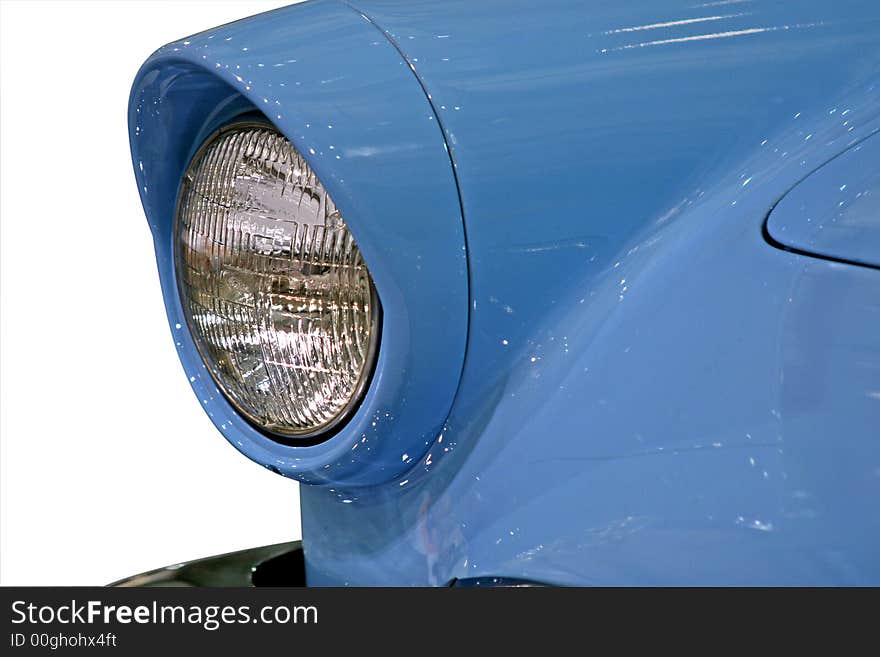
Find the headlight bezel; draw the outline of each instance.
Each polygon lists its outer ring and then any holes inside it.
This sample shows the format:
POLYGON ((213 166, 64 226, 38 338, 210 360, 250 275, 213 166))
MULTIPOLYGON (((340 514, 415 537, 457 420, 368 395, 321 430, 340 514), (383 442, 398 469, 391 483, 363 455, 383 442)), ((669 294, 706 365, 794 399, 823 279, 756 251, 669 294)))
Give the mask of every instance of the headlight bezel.
MULTIPOLYGON (((368 274, 371 307, 370 336, 360 376, 346 404, 330 419, 307 431, 278 432, 267 427, 243 405, 237 402, 213 366, 213 362, 206 352, 198 331, 193 324, 192 314, 187 298, 180 258, 181 241, 179 237, 180 210, 190 184, 194 182, 193 170, 208 150, 219 140, 233 132, 251 129, 257 129, 271 131, 288 142, 295 152, 300 153, 281 131, 263 115, 255 112, 249 112, 228 120, 208 134, 195 150, 184 167, 178 188, 171 228, 172 242, 171 250, 175 273, 175 283, 181 309, 190 338, 211 379, 228 403, 243 420, 270 440, 287 446, 298 447, 314 446, 331 438, 344 428, 363 402, 370 387, 377 366, 382 330, 382 304, 374 281, 369 272, 369 265, 364 261, 368 274)), ((350 226, 346 221, 346 228, 354 236, 350 226)))
MULTIPOLYGON (((133 172, 153 241, 172 348, 183 366, 179 374, 214 427, 234 449, 266 469, 307 484, 329 484, 338 491, 383 484, 417 469, 444 431, 443 445, 452 455, 455 442, 446 425, 461 377, 468 334, 469 293, 468 262, 462 207, 446 141, 421 87, 392 45, 375 39, 375 28, 346 6, 305 3, 209 30, 168 44, 149 57, 135 77, 127 110, 133 172), (210 376, 188 330, 176 284, 172 224, 180 179, 194 152, 215 129, 249 113, 264 117, 295 146, 324 184, 352 230, 372 276, 382 307, 380 342, 373 375, 360 406, 335 435, 314 445, 287 445, 266 436, 236 412, 210 376)), ((145 398, 143 421, 154 422, 157 431, 176 431, 178 418, 166 416, 145 398)), ((433 453, 432 468, 443 456, 433 453)))

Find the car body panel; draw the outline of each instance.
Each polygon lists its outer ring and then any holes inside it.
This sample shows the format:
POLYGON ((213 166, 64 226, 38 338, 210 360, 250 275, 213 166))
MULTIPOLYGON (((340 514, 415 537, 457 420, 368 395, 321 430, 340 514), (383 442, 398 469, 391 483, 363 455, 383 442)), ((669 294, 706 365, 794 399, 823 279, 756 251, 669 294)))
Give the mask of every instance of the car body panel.
POLYGON ((880 137, 874 136, 856 145, 813 173, 783 198, 770 214, 767 224, 767 231, 771 239, 787 248, 838 260, 871 266, 880 267, 880 143, 880 137))
MULTIPOLYGON (((312 448, 242 450, 269 468, 278 457, 287 476, 301 453, 310 467, 301 490, 305 566, 308 585, 445 585, 455 581, 522 581, 570 585, 879 584, 880 445, 880 271, 776 248, 763 233, 769 211, 811 173, 880 130, 880 6, 866 2, 692 1, 404 2, 357 0, 348 5, 315 1, 205 33, 249 34, 249 49, 268 39, 277 64, 309 52, 313 65, 352 60, 352 71, 370 81, 379 65, 410 75, 406 102, 424 102, 420 110, 382 106, 385 88, 369 84, 327 102, 316 74, 307 93, 289 97, 289 112, 338 120, 353 106, 376 103, 396 118, 381 140, 419 145, 443 141, 455 168, 442 170, 445 212, 457 182, 467 253, 468 302, 447 310, 468 325, 464 365, 448 415, 430 435, 396 424, 357 453, 357 465, 342 464, 342 439, 316 453, 312 448), (337 39, 296 39, 316 23, 337 39), (411 111, 423 112, 434 133, 406 120, 411 111), (373 41, 384 59, 366 59, 373 41)), ((415 268, 407 248, 426 254, 436 243, 427 233, 384 250, 379 247, 385 197, 368 183, 370 161, 339 164, 309 155, 352 227, 372 268, 394 267, 397 284, 430 300, 450 283, 439 270, 402 282, 415 268), (343 178, 352 184, 350 195, 331 186, 343 178)), ((428 340, 402 344, 383 335, 381 350, 406 350, 410 363, 445 361, 428 340)), ((322 145, 286 114, 275 122, 301 150, 322 145)), ((268 86, 300 81, 290 68, 271 66, 254 73, 268 86)), ((221 67, 261 62, 224 46, 221 67)), ((449 406, 451 375, 438 378, 437 392, 449 406)), ((433 212, 432 196, 410 203, 418 215, 433 212)), ((453 281, 459 298, 466 272, 458 260, 453 281)), ((179 302, 165 280, 172 325, 179 302)), ((359 139, 354 121, 346 127, 349 140, 359 139)), ((240 91, 258 107, 260 93, 240 91)), ((368 394, 384 391, 381 378, 368 394)))
POLYGON ((880 278, 877 271, 785 253, 765 243, 761 231, 770 208, 809 173, 878 129, 879 7, 870 3, 760 2, 713 6, 690 2, 402 3, 366 0, 353 3, 404 51, 436 107, 456 163, 467 231, 471 275, 471 324, 465 371, 447 427, 418 466, 391 485, 360 492, 354 504, 342 506, 321 487, 301 490, 309 584, 437 584, 470 577, 508 577, 565 585, 880 583, 880 519, 875 508, 880 490, 880 278))
POLYGON ((149 57, 134 82, 128 113, 135 175, 153 234, 169 321, 184 369, 197 396, 219 430, 244 454, 278 473, 304 481, 363 485, 387 481, 410 466, 402 453, 418 459, 442 427, 451 405, 463 364, 468 322, 468 278, 463 227, 456 185, 443 137, 423 92, 400 54, 351 8, 335 2, 312 2, 255 16, 168 44, 149 57), (376 285, 383 308, 380 350, 370 389, 354 417, 331 439, 311 447, 294 447, 273 441, 241 418, 215 386, 187 331, 175 280, 172 225, 180 178, 193 153, 207 136, 228 121, 260 111, 290 139, 320 177, 355 236, 376 285))

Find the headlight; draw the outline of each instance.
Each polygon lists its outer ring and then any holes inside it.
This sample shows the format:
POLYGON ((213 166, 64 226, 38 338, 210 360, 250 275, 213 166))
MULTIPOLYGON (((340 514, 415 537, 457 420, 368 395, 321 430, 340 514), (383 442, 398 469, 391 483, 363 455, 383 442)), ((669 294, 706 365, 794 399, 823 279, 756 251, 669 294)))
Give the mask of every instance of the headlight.
POLYGON ((372 280, 356 243, 325 188, 293 145, 277 131, 265 124, 238 123, 209 138, 193 158, 182 183, 175 225, 176 257, 179 287, 186 317, 202 358, 220 389, 239 412, 259 428, 283 437, 304 439, 328 433, 354 411, 365 391, 374 362, 378 335, 379 306, 372 280))

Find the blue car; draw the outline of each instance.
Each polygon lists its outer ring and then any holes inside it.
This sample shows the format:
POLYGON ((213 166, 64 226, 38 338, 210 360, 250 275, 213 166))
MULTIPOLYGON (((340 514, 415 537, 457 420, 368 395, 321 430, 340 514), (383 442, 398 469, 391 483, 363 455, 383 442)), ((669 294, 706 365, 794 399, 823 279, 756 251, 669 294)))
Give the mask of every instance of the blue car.
POLYGON ((128 117, 136 184, 153 236, 169 324, 186 378, 219 431, 243 455, 300 484, 304 540, 140 575, 123 584, 299 583, 311 586, 640 585, 880 585, 880 135, 880 3, 851 0, 444 1, 314 0, 215 28, 159 48, 142 67, 131 90, 128 117))

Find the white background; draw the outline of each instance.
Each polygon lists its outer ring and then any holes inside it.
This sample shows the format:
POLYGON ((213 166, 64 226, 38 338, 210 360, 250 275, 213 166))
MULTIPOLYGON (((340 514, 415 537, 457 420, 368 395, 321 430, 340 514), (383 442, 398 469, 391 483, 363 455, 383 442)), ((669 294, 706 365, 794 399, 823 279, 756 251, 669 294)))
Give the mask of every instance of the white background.
POLYGON ((1 2, 0 16, 0 286, 0 579, 3 585, 96 585, 176 562, 300 537, 298 486, 245 459, 225 441, 202 410, 178 362, 160 294, 151 239, 136 190, 128 146, 126 112, 130 84, 143 59, 164 43, 226 22, 290 3, 286 2, 1 2))

